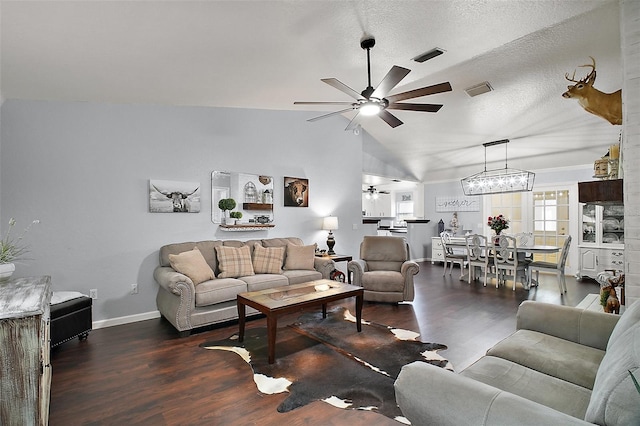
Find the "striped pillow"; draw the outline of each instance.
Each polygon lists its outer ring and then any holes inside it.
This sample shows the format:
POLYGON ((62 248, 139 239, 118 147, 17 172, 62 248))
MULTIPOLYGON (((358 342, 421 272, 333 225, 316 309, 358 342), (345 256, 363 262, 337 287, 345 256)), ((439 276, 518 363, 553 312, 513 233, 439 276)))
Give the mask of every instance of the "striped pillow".
POLYGON ((255 275, 252 264, 249 246, 243 246, 238 248, 225 246, 216 246, 216 251, 218 259, 220 272, 217 278, 237 278, 239 277, 255 275))
POLYGON ((255 242, 253 256, 253 269, 256 274, 278 274, 282 273, 282 266, 284 257, 285 249, 284 247, 273 247, 265 248, 255 242))

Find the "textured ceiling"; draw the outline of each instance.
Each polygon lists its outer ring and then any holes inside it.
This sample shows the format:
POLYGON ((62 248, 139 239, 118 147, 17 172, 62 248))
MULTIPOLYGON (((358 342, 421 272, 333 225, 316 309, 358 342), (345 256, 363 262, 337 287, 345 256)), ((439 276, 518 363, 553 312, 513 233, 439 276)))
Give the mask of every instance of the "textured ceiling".
MULTIPOLYGON (((358 43, 364 34, 374 35, 377 42, 371 53, 374 88, 394 64, 413 70, 391 94, 449 80, 454 91, 412 100, 421 103, 441 103, 445 106, 437 113, 393 111, 405 124, 393 129, 375 116, 362 121, 362 127, 380 143, 368 151, 389 160, 409 178, 434 181, 459 178, 483 169, 484 142, 508 138, 509 167, 533 169, 589 164, 606 152, 607 145, 617 142, 620 128, 583 111, 575 101, 560 97, 567 85, 564 74, 596 57, 598 77, 595 87, 610 93, 622 87, 618 4, 616 0, 408 1, 53 1, 1 1, 2 95, 7 99, 34 99, 296 110, 309 109, 309 118, 339 109, 293 106, 294 101, 348 101, 347 96, 319 80, 333 76, 359 92, 366 87, 366 55, 358 43), (463 89, 488 80, 496 91, 473 98, 468 97, 463 89), (446 50, 443 55, 421 64, 410 59, 435 47, 446 50)), ((504 148, 487 149, 488 168, 504 166, 504 148)), ((325 119, 345 128, 353 113, 325 119)))

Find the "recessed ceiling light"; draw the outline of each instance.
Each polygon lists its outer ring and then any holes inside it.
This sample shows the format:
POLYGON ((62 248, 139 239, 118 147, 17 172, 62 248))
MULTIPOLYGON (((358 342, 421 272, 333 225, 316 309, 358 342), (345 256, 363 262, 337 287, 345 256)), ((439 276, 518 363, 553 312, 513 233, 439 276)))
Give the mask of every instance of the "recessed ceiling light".
POLYGON ((420 55, 416 56, 413 60, 421 63, 434 58, 444 53, 446 51, 437 47, 427 52, 420 55))

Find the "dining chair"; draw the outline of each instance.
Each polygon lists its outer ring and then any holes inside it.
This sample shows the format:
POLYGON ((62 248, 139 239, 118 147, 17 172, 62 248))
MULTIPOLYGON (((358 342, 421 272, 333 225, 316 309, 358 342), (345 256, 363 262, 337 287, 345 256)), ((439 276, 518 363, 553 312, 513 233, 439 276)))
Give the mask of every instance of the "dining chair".
POLYGON ((444 232, 440 235, 441 237, 444 256, 444 269, 443 276, 447 275, 446 274, 448 264, 451 264, 449 274, 451 275, 453 268, 454 264, 456 263, 460 264, 461 273, 459 278, 462 278, 464 274, 464 264, 467 259, 467 253, 463 254, 454 252, 451 242, 452 234, 444 232))
MULTIPOLYGON (((516 247, 528 247, 534 245, 534 237, 533 232, 521 232, 514 235, 516 239, 516 247)), ((533 261, 533 253, 529 253, 522 251, 518 251, 519 260, 523 261, 527 261, 529 262, 533 261)))
POLYGON ((507 277, 511 276, 513 280, 513 290, 515 291, 517 281, 519 276, 522 284, 526 289, 528 284, 527 277, 527 263, 518 260, 516 245, 516 238, 505 235, 498 235, 498 244, 494 246, 493 253, 494 263, 497 278, 496 287, 503 282, 506 286, 507 277))
POLYGON ((561 294, 567 292, 566 282, 565 280, 564 271, 571 241, 571 236, 568 236, 565 241, 557 263, 541 261, 534 261, 530 263, 529 262, 527 276, 528 282, 530 285, 532 281, 531 279, 532 271, 536 270, 536 283, 539 282, 539 271, 554 272, 557 276, 559 286, 561 294))
POLYGON ((487 244, 487 239, 484 235, 474 234, 465 236, 467 251, 467 259, 469 267, 468 281, 470 285, 472 280, 478 280, 475 275, 477 266, 484 270, 484 286, 486 286, 487 280, 487 272, 489 268, 489 257, 487 254, 488 249, 487 244))

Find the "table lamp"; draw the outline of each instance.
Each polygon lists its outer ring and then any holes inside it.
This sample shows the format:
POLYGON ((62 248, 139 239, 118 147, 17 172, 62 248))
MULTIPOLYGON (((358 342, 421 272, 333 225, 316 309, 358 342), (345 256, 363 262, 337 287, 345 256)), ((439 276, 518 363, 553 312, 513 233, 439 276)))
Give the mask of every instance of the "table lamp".
POLYGON ((324 218, 323 223, 322 230, 329 230, 327 242, 328 250, 328 255, 334 255, 335 253, 333 249, 335 245, 335 240, 333 235, 332 230, 339 230, 338 222, 338 218, 334 216, 329 216, 324 218))

